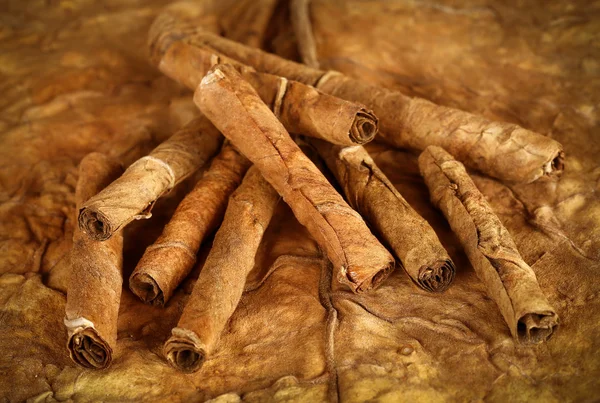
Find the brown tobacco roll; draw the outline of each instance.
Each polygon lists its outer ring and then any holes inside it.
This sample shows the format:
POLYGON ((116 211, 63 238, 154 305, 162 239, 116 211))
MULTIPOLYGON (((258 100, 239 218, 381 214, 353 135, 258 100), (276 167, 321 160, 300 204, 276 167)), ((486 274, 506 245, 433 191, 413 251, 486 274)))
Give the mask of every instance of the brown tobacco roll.
POLYGON ((204 238, 218 226, 223 216, 230 195, 237 188, 251 163, 229 144, 225 144, 222 150, 213 160, 210 167, 188 195, 181 202, 156 242, 147 249, 130 278, 129 287, 145 303, 162 306, 170 299, 174 290, 189 273, 195 264, 197 252, 204 238))
POLYGON ((245 82, 233 66, 217 65, 206 75, 194 96, 194 101, 202 111, 241 152, 257 166, 264 176, 285 200, 300 223, 305 226, 318 243, 326 252, 337 271, 337 280, 346 284, 355 292, 362 292, 375 287, 392 271, 394 260, 390 254, 371 233, 360 215, 350 208, 313 163, 303 153, 249 83, 245 82))
POLYGON ((304 64, 315 68, 319 68, 319 64, 314 36, 310 16, 310 0, 290 0, 290 19, 296 39, 298 43, 298 49, 304 64))
POLYGON ((455 109, 437 105, 422 99, 408 97, 399 92, 375 86, 333 71, 328 72, 290 61, 255 48, 251 48, 211 33, 191 28, 188 21, 179 21, 172 16, 162 15, 155 22, 149 36, 149 43, 154 59, 158 59, 177 40, 198 46, 210 48, 221 54, 253 67, 258 71, 278 75, 313 86, 321 91, 349 101, 358 102, 372 109, 379 120, 380 130, 379 139, 396 147, 422 150, 429 145, 437 145, 447 148, 469 167, 505 181, 528 183, 543 177, 557 177, 562 174, 564 155, 561 144, 547 137, 512 124, 491 121, 483 117, 455 109))
POLYGON ((406 201, 375 163, 362 146, 340 147, 317 139, 304 139, 312 144, 337 179, 350 205, 361 214, 374 230, 391 248, 402 264, 406 272, 414 282, 426 291, 436 292, 444 291, 453 281, 455 274, 454 264, 439 240, 434 230, 406 201))
POLYGON ((562 173, 564 156, 561 144, 550 138, 509 123, 490 121, 481 116, 475 115, 459 110, 438 105, 423 99, 407 97, 398 92, 360 83, 355 80, 339 74, 331 74, 322 78, 316 88, 342 98, 364 103, 372 108, 380 119, 381 131, 379 139, 395 147, 422 150, 431 145, 443 147, 468 166, 491 176, 510 182, 532 182, 544 176, 556 177, 562 173))
POLYGON ((78 220, 80 229, 95 240, 106 240, 115 232, 133 220, 151 217, 150 211, 156 200, 207 162, 217 152, 223 137, 205 117, 201 116, 194 119, 157 147, 148 155, 138 160, 128 167, 123 175, 81 206, 78 220))
POLYGON ((216 235, 213 245, 176 328, 172 329, 172 336, 165 342, 164 353, 170 365, 184 372, 196 372, 213 350, 227 322, 235 310, 242 295, 248 274, 254 266, 255 256, 264 233, 273 215, 279 196, 269 183, 263 178, 258 169, 251 167, 239 188, 234 192, 229 201, 223 222, 216 235))
MULTIPOLYGON (((323 139, 335 144, 346 145, 365 144, 374 138, 378 129, 378 121, 374 114, 362 105, 347 101, 318 91, 313 87, 270 74, 258 73, 238 63, 234 66, 241 73, 242 77, 252 85, 262 99, 276 115, 288 131, 323 139)), ((159 69, 168 76, 194 90, 211 67, 218 63, 228 62, 232 60, 217 55, 213 52, 176 41, 167 50, 159 63, 159 69)))
POLYGON ((539 343, 549 338, 558 322, 558 316, 548 302, 540 288, 533 270, 523 261, 511 236, 477 188, 467 173, 463 165, 441 148, 430 146, 419 157, 420 170, 430 191, 431 200, 444 214, 461 243, 480 280, 485 284, 488 293, 498 306, 508 325, 513 336, 523 343, 539 343))
MULTIPOLYGON (((71 358, 74 362, 86 368, 99 369, 107 368, 112 360, 112 354, 117 338, 117 321, 122 285, 122 259, 123 237, 120 231, 106 242, 92 240, 75 227, 73 238, 73 246, 70 256, 72 266, 67 295, 65 324, 69 333, 68 347, 71 358)), ((79 178, 76 189, 76 202, 78 207, 90 197, 94 195, 122 173, 122 169, 119 164, 100 153, 91 153, 82 160, 79 169, 79 178)))

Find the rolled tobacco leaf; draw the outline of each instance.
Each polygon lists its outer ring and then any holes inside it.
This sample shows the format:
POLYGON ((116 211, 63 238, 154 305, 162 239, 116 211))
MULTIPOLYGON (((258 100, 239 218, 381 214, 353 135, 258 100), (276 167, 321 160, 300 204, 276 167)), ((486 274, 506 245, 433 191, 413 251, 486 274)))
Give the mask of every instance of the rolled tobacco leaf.
POLYGON ((258 49, 245 46, 196 27, 193 21, 188 21, 172 14, 161 14, 155 21, 149 35, 149 44, 154 59, 160 59, 170 46, 179 41, 198 46, 212 49, 216 52, 250 66, 261 72, 278 75, 313 86, 321 91, 349 101, 358 102, 372 109, 379 120, 379 140, 396 147, 421 150, 430 145, 442 146, 451 152, 467 166, 499 179, 511 182, 529 183, 543 177, 555 178, 562 175, 564 155, 561 144, 552 139, 514 124, 491 121, 481 116, 438 105, 422 99, 408 97, 399 92, 375 86, 333 71, 325 71, 290 61, 258 49))
POLYGON ((443 147, 452 153, 469 167, 505 181, 528 183, 545 176, 556 177, 562 175, 564 155, 561 144, 550 138, 510 123, 490 121, 483 117, 452 108, 441 106, 420 98, 410 98, 398 92, 365 84, 340 74, 329 74, 322 78, 317 86, 320 90, 346 99, 364 103, 372 108, 380 119, 381 133, 379 139, 395 147, 417 150, 423 150, 430 145, 443 147))
POLYGON ((406 201, 375 163, 363 146, 341 147, 317 139, 304 139, 316 149, 336 178, 343 191, 349 204, 358 211, 369 225, 391 249, 402 264, 403 268, 413 281, 427 292, 443 292, 453 281, 455 274, 455 267, 447 252, 441 244, 434 230, 406 201))
POLYGON ((304 64, 315 68, 319 68, 319 63, 316 50, 316 46, 310 16, 310 0, 291 0, 290 5, 290 19, 296 39, 298 43, 298 49, 304 64))
POLYGON ((194 188, 180 203, 161 235, 153 245, 149 246, 130 277, 129 286, 133 293, 146 303, 162 306, 169 300, 175 289, 189 273, 195 264, 197 251, 205 237, 218 227, 225 211, 229 197, 241 181, 251 163, 230 144, 226 143, 219 154, 214 158, 209 169, 205 172, 194 188))
MULTIPOLYGON (((115 233, 113 237, 104 243, 91 239, 75 227, 73 237, 73 247, 70 254, 71 270, 67 295, 65 323, 68 330, 68 349, 72 360, 77 364, 86 368, 103 369, 110 365, 117 338, 117 319, 122 288, 122 259, 123 239, 121 231, 115 233)), ((122 173, 122 168, 117 162, 100 153, 91 153, 82 160, 79 169, 79 177, 76 189, 76 202, 78 206, 105 187, 122 173)))
POLYGON ((440 147, 429 146, 419 157, 419 169, 429 189, 432 202, 442 211, 462 245, 479 278, 485 285, 488 293, 498 306, 513 336, 522 343, 540 343, 549 338, 558 324, 558 316, 541 291, 534 272, 521 257, 511 236, 477 188, 467 173, 463 165, 440 147))
POLYGON ((231 65, 217 65, 206 75, 194 96, 194 100, 201 110, 242 153, 256 165, 266 179, 285 200, 300 223, 305 226, 332 262, 337 274, 337 280, 347 285, 355 292, 363 292, 375 287, 393 270, 394 260, 390 254, 371 233, 360 215, 350 208, 315 165, 306 157, 271 111, 262 101, 250 84, 246 82, 231 65))
POLYGON ((363 105, 348 101, 323 93, 310 86, 270 74, 260 73, 228 58, 218 55, 213 51, 200 48, 180 42, 174 42, 160 59, 158 66, 163 73, 191 89, 195 90, 204 76, 214 64, 225 63, 233 65, 246 81, 250 83, 288 131, 323 139, 335 144, 346 145, 365 144, 374 138, 378 129, 378 121, 375 115, 363 105))
POLYGON ((257 251, 264 233, 272 217, 280 196, 262 176, 256 167, 251 167, 240 186, 230 198, 223 221, 215 237, 213 245, 176 328, 172 329, 172 335, 164 344, 164 353, 170 365, 183 372, 193 372, 198 370, 214 349, 223 330, 238 304, 243 292, 247 276, 254 266, 257 251))
POLYGON ((113 233, 135 219, 151 218, 150 211, 156 200, 206 163, 218 151, 223 138, 213 125, 205 117, 201 116, 194 119, 157 147, 148 155, 138 160, 128 167, 121 177, 83 204, 79 212, 78 223, 81 230, 96 240, 105 240, 111 237, 113 233))

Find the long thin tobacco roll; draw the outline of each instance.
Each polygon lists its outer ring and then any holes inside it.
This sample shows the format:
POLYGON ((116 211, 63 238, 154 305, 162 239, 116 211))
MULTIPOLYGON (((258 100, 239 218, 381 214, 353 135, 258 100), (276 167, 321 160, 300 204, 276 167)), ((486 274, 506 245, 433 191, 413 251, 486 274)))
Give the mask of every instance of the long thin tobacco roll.
POLYGON ((406 272, 414 282, 426 291, 435 292, 444 291, 453 281, 455 274, 454 264, 439 240, 434 230, 406 201, 375 163, 362 146, 344 147, 333 145, 323 141, 314 139, 306 139, 316 149, 336 178, 343 190, 348 202, 370 225, 374 230, 391 248, 402 264, 406 272))
POLYGON ((461 243, 480 280, 485 284, 488 293, 498 306, 514 337, 524 343, 539 343, 549 338, 558 322, 558 317, 542 292, 532 269, 522 259, 513 240, 508 232, 468 175, 463 165, 441 148, 430 146, 419 157, 420 170, 430 191, 431 200, 444 214, 461 243))
POLYGON ((172 329, 172 336, 165 342, 164 353, 170 365, 184 372, 193 372, 198 370, 213 350, 227 322, 235 310, 242 295, 248 274, 254 265, 256 253, 264 233, 273 215, 279 196, 269 183, 263 178, 258 169, 251 167, 239 188, 234 192, 229 201, 223 222, 216 235, 213 245, 176 328, 172 329))
MULTIPOLYGON (((378 121, 374 114, 362 105, 344 100, 321 92, 310 86, 270 74, 259 73, 238 63, 236 68, 245 80, 251 84, 262 99, 276 115, 288 131, 323 139, 335 144, 346 145, 365 144, 374 138, 378 129, 378 121)), ((182 42, 175 42, 165 53, 158 65, 160 70, 168 76, 194 90, 195 90, 206 73, 216 64, 231 61, 208 50, 189 45, 182 42)))
MULTIPOLYGON (((70 256, 72 266, 67 295, 65 324, 69 333, 68 346, 71 358, 74 362, 86 368, 99 369, 107 368, 112 360, 112 354, 117 338, 117 321, 122 285, 122 257, 123 239, 120 230, 107 242, 101 242, 91 239, 76 228, 73 235, 73 247, 70 256)), ((122 169, 118 163, 103 154, 91 153, 81 161, 76 189, 76 202, 78 206, 105 187, 122 173, 122 169)))
POLYGON ((305 156, 270 110, 261 100, 256 92, 231 65, 217 65, 206 75, 194 96, 194 100, 203 112, 240 151, 258 167, 264 176, 285 200, 300 223, 304 225, 327 254, 337 272, 337 280, 346 284, 355 292, 362 292, 375 287, 392 271, 394 260, 390 254, 371 233, 360 215, 350 208, 313 163, 305 156))
POLYGON ((455 109, 437 105, 423 99, 407 97, 401 93, 365 83, 332 71, 324 71, 290 61, 254 48, 248 47, 197 28, 191 23, 171 14, 164 13, 157 18, 150 32, 149 43, 154 60, 158 59, 176 40, 203 47, 208 47, 221 54, 253 67, 258 71, 278 75, 313 86, 324 92, 347 100, 361 103, 372 109, 379 119, 380 129, 379 139, 396 147, 422 150, 429 145, 442 146, 453 153, 469 167, 505 181, 528 183, 543 177, 557 177, 562 174, 564 156, 561 144, 547 137, 512 124, 491 121, 479 116, 455 109))
POLYGON ((150 211, 156 200, 207 162, 218 151, 223 138, 213 125, 203 115, 191 121, 146 156, 138 160, 128 167, 124 174, 99 193, 84 203, 80 210, 78 220, 80 229, 94 239, 105 240, 111 237, 113 233, 133 220, 151 217, 150 211))
POLYGON ((316 50, 316 46, 310 16, 310 0, 291 0, 290 5, 290 20, 292 24, 301 57, 304 64, 315 68, 319 68, 319 63, 316 50))
POLYGON ((148 247, 131 276, 129 284, 131 290, 144 302, 161 306, 169 300, 174 290, 189 273, 196 262, 196 255, 202 242, 221 222, 230 195, 237 188, 251 163, 229 144, 225 144, 220 152, 213 160, 210 167, 187 196, 181 202, 160 236, 154 244, 148 247))

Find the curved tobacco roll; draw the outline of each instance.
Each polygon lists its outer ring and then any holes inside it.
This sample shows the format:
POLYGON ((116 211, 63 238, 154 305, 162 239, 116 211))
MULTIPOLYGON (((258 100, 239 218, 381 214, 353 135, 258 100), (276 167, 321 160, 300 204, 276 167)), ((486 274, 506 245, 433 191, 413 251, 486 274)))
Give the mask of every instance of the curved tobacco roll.
POLYGON ((379 140, 396 147, 417 150, 423 150, 430 145, 442 147, 450 152, 467 166, 494 177, 510 182, 518 182, 529 183, 543 177, 557 177, 562 174, 564 155, 561 144, 550 138, 510 123, 491 121, 481 116, 468 113, 460 110, 438 105, 423 99, 408 97, 398 92, 362 83, 338 73, 329 75, 320 81, 316 88, 341 98, 363 103, 372 108, 380 120, 380 131, 379 140))
MULTIPOLYGON (((91 239, 75 227, 73 238, 73 248, 70 255, 71 271, 67 296, 65 323, 69 334, 68 347, 72 360, 83 367, 95 369, 104 369, 110 365, 117 337, 117 321, 122 285, 122 257, 123 239, 121 231, 117 232, 108 241, 102 242, 91 239)), ((122 173, 122 169, 117 162, 100 153, 91 153, 80 162, 79 177, 76 189, 76 202, 78 207, 86 200, 97 193, 122 173)))
POLYGON ((109 239, 113 233, 134 220, 151 217, 150 211, 157 199, 163 195, 206 163, 218 151, 223 138, 213 125, 205 117, 201 116, 194 119, 153 150, 150 154, 136 161, 116 180, 96 195, 87 200, 80 209, 78 220, 80 229, 94 239, 99 240, 109 239))
POLYGON ((498 306, 513 336, 523 343, 539 343, 549 338, 558 324, 558 316, 543 294, 538 284, 535 274, 529 265, 522 259, 512 238, 467 173, 463 165, 441 148, 430 146, 419 156, 419 168, 429 189, 432 202, 442 211, 461 243, 480 280, 485 284, 488 293, 498 306))

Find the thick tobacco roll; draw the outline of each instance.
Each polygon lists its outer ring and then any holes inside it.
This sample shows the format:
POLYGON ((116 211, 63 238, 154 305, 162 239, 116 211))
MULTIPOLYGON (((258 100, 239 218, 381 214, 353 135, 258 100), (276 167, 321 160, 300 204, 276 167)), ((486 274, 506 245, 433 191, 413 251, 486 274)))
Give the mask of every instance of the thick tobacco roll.
POLYGON ((203 239, 220 225, 230 194, 237 188, 251 163, 230 144, 225 144, 220 152, 213 160, 210 167, 187 196, 181 202, 160 236, 154 244, 148 247, 130 278, 129 287, 144 302, 161 306, 167 302, 176 288, 190 272, 196 261, 196 255, 203 239))
POLYGON ((441 244, 434 230, 406 201, 375 163, 362 146, 344 147, 333 145, 323 141, 314 139, 305 139, 316 149, 334 175, 343 190, 348 202, 365 220, 393 251, 407 273, 414 282, 426 291, 437 292, 444 291, 453 281, 455 274, 455 267, 447 252, 441 244))
POLYGON ((380 130, 379 139, 396 147, 422 150, 429 145, 442 146, 453 153, 469 167, 505 181, 529 183, 543 177, 556 177, 562 175, 564 155, 561 144, 547 137, 512 124, 491 121, 483 117, 455 109, 437 105, 422 99, 408 97, 399 92, 368 84, 332 71, 324 71, 284 59, 255 48, 248 47, 203 30, 173 14, 163 13, 155 21, 149 34, 149 46, 154 60, 159 60, 169 47, 178 41, 209 49, 253 67, 258 71, 278 75, 313 86, 323 92, 351 101, 361 103, 372 109, 379 120, 380 130))
POLYGON ((262 99, 276 115, 289 132, 299 133, 326 140, 335 144, 345 145, 364 144, 374 139, 378 129, 378 121, 373 113, 360 104, 344 100, 321 92, 310 86, 278 76, 257 72, 207 49, 203 49, 180 42, 176 42, 171 45, 160 60, 158 66, 163 73, 191 89, 195 90, 206 73, 216 64, 225 62, 234 65, 244 79, 252 85, 262 99))
POLYGON ((184 372, 193 372, 198 370, 213 350, 227 322, 235 310, 242 295, 248 274, 254 266, 256 254, 264 233, 269 224, 280 196, 262 176, 257 168, 251 167, 239 188, 234 192, 229 201, 223 222, 216 235, 213 245, 176 328, 172 329, 172 335, 164 344, 164 353, 170 365, 184 372))
POLYGON ((251 160, 291 208, 299 222, 304 225, 327 254, 337 272, 337 279, 348 286, 355 292, 361 292, 376 287, 393 269, 394 260, 390 254, 371 233, 360 215, 350 208, 313 163, 302 152, 270 110, 262 101, 250 84, 246 82, 231 65, 217 65, 206 75, 195 94, 194 100, 201 110, 246 157, 251 160))
POLYGON ((347 99, 363 103, 371 107, 380 118, 381 132, 379 139, 395 147, 422 150, 431 145, 443 147, 453 154, 471 168, 500 179, 511 182, 532 182, 544 176, 556 177, 562 173, 564 157, 561 144, 550 138, 509 123, 491 121, 479 116, 455 109, 437 105, 424 99, 407 97, 399 92, 364 84, 340 74, 330 74, 322 78, 316 87, 323 91, 347 99))
POLYGON ((135 219, 147 218, 151 217, 150 211, 156 200, 206 163, 218 151, 223 138, 213 125, 205 117, 201 116, 194 119, 157 147, 148 155, 138 160, 128 167, 121 177, 83 204, 80 210, 78 220, 80 229, 94 239, 105 240, 111 237, 113 233, 135 219))
MULTIPOLYGON (((117 321, 122 285, 122 260, 123 238, 120 230, 106 242, 101 242, 91 239, 75 227, 73 238, 73 247, 70 255, 71 271, 67 295, 65 323, 69 333, 68 347, 72 361, 84 367, 94 369, 104 369, 110 365, 117 338, 117 321)), ((122 173, 122 169, 117 162, 100 153, 91 153, 80 162, 79 177, 76 188, 76 201, 77 207, 97 193, 122 173)))
POLYGON ((431 200, 444 214, 461 243, 480 280, 485 284, 488 293, 498 306, 514 337, 524 343, 539 343, 549 338, 558 323, 558 317, 539 287, 535 274, 529 265, 523 261, 512 238, 467 173, 463 165, 441 148, 430 146, 419 156, 419 168, 430 191, 431 200))

